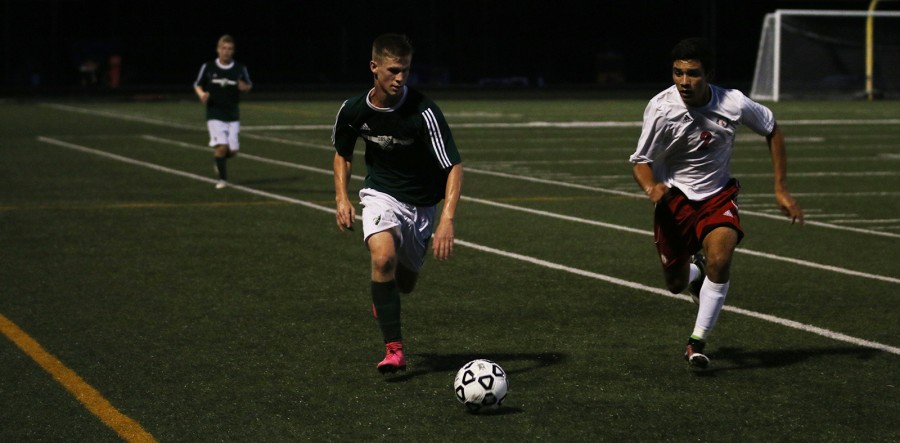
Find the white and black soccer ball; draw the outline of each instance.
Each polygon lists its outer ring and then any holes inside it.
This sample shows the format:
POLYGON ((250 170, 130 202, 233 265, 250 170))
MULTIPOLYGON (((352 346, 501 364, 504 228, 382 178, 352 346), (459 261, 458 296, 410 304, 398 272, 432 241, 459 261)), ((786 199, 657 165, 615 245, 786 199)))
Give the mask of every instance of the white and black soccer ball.
POLYGON ((478 412, 488 410, 494 410, 500 407, 507 394, 508 382, 505 371, 495 362, 485 359, 477 359, 467 363, 458 371, 454 383, 455 394, 458 400, 465 405, 470 412, 478 412))

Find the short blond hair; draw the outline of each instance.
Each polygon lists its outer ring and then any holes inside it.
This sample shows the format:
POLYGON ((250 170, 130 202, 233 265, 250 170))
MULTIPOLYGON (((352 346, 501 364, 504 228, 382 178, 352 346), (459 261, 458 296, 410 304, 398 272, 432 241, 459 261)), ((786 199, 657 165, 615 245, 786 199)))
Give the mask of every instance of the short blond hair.
POLYGON ((414 49, 406 35, 388 33, 378 36, 375 40, 372 47, 372 59, 378 61, 383 60, 387 58, 396 59, 412 56, 414 49))
POLYGON ((234 40, 232 36, 228 34, 225 34, 220 37, 218 41, 217 46, 221 46, 222 44, 229 43, 233 45, 234 45, 234 40))

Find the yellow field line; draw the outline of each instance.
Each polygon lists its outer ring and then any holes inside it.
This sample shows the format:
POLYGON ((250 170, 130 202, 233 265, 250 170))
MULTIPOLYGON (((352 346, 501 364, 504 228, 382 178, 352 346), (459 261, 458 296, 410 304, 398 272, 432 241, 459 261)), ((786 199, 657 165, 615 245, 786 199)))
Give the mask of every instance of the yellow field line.
POLYGON ((0 313, 0 331, 45 370, 67 390, 93 414, 125 440, 129 442, 157 442, 155 438, 142 428, 140 424, 119 411, 96 390, 54 356, 48 352, 37 342, 15 324, 0 313))

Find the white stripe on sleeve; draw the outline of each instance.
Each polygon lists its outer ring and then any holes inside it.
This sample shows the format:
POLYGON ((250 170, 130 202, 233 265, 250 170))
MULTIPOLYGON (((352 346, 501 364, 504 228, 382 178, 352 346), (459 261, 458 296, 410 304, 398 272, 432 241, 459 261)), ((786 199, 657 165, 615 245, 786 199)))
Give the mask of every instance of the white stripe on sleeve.
POLYGON ((444 169, 451 167, 452 165, 446 152, 446 149, 440 129, 432 110, 430 108, 425 110, 422 114, 425 120, 431 140, 433 149, 440 164, 444 169))

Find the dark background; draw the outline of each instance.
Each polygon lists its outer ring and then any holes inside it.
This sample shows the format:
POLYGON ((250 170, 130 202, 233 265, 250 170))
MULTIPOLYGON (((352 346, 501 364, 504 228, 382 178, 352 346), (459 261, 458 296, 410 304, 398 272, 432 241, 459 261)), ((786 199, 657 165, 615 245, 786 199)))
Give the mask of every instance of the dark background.
MULTIPOLYGON (((202 63, 214 58, 217 37, 228 32, 236 39, 236 58, 248 66, 257 91, 326 89, 370 83, 368 64, 372 38, 383 32, 407 33, 416 48, 411 83, 436 87, 563 88, 577 86, 612 89, 669 84, 667 51, 682 37, 702 36, 713 42, 719 56, 717 82, 745 89, 752 79, 763 17, 776 9, 868 9, 869 0, 845 1, 634 0, 588 1, 425 0, 413 1, 258 1, 0 0, 0 33, 2 40, 0 63, 0 87, 5 94, 81 91, 189 91, 202 63), (121 55, 120 84, 110 87, 109 56, 121 55), (98 64, 95 78, 78 70, 87 59, 98 64)), ((900 2, 882 1, 878 10, 900 10, 900 2)))

